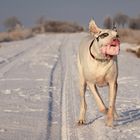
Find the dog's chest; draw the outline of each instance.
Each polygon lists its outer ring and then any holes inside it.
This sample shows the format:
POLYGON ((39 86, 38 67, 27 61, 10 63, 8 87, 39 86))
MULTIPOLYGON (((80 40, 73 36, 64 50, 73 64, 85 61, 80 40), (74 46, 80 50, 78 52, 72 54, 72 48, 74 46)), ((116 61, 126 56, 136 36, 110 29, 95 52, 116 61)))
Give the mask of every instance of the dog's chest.
POLYGON ((97 84, 99 86, 103 86, 107 84, 108 84, 108 74, 110 77, 110 79, 112 74, 113 76, 112 72, 115 71, 113 65, 111 64, 104 65, 94 64, 90 64, 90 66, 89 64, 85 70, 85 76, 87 81, 97 84))
POLYGON ((101 72, 93 70, 94 71, 88 71, 90 72, 86 73, 86 80, 93 83, 97 84, 99 86, 103 86, 107 84, 107 78, 106 77, 107 73, 105 72, 101 72))
POLYGON ((100 76, 95 78, 94 83, 98 85, 99 86, 103 86, 107 85, 108 82, 105 75, 103 77, 102 75, 100 76))

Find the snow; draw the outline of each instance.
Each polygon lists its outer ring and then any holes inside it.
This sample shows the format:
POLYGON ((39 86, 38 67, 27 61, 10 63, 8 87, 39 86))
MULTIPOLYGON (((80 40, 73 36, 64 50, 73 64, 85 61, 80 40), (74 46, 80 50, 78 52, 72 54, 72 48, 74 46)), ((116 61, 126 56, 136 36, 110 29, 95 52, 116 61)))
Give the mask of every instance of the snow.
MULTIPOLYGON (((89 139, 100 140, 135 140, 140 139, 140 93, 139 95, 140 87, 140 59, 125 51, 126 48, 132 46, 132 44, 125 43, 121 44, 121 52, 118 57, 119 71, 119 75, 118 82, 119 86, 116 104, 117 110, 120 118, 114 123, 116 127, 112 128, 105 126, 105 116, 99 112, 94 99, 88 88, 86 92, 86 98, 88 107, 86 117, 87 115, 87 120, 86 125, 81 126, 77 126, 77 122, 79 113, 79 107, 80 99, 78 87, 78 74, 76 62, 76 58, 77 52, 81 39, 88 35, 87 33, 61 34, 49 34, 43 34, 27 40, 18 41, 6 43, 1 43, 0 54, 0 121, 0 139, 5 140, 47 140, 51 139, 54 140, 60 139, 65 140, 85 140, 89 139)), ((102 97, 106 104, 108 104, 108 88, 99 88, 102 97)))

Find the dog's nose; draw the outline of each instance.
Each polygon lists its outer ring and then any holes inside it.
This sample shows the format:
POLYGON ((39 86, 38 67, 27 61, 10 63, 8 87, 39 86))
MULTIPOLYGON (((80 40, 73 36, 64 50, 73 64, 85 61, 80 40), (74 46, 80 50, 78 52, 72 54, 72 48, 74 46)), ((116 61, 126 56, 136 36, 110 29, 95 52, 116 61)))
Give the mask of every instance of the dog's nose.
POLYGON ((119 38, 119 36, 120 35, 116 34, 116 38, 119 38))

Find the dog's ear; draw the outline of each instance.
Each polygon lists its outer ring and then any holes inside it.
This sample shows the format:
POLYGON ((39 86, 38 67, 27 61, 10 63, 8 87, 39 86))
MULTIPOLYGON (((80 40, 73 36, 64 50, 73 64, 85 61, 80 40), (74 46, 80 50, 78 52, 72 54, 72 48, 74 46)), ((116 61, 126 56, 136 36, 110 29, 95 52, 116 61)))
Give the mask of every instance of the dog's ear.
POLYGON ((94 20, 92 18, 89 23, 89 30, 91 34, 95 34, 100 32, 101 30, 96 24, 94 20))

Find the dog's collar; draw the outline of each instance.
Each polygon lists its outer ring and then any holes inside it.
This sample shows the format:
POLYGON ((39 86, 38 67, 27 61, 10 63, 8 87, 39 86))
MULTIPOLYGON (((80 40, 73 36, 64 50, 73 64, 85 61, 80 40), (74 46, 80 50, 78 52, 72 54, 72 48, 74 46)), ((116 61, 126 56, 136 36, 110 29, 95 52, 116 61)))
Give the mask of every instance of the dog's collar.
POLYGON ((98 61, 102 62, 111 61, 108 59, 104 59, 96 58, 91 51, 91 48, 93 44, 95 39, 91 42, 89 49, 90 54, 92 58, 98 61))

